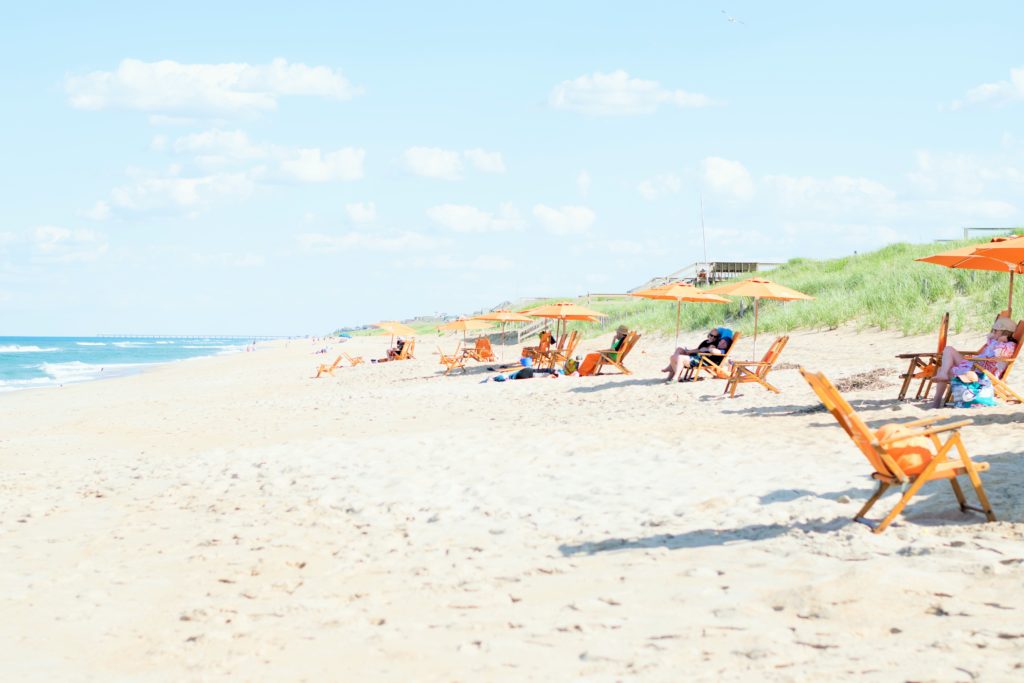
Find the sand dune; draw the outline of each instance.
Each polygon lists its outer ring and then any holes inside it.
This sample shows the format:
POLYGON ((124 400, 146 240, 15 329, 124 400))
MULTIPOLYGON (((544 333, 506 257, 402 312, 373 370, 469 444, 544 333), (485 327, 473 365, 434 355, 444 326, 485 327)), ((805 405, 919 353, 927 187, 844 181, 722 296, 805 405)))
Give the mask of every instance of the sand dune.
MULTIPOLYGON (((635 374, 494 383, 485 364, 448 378, 425 342, 414 361, 338 369, 334 378, 310 379, 319 361, 308 341, 271 345, 255 353, 180 362, 142 375, 49 390, 0 395, 0 671, 4 680, 614 681, 743 680, 1011 680, 1024 663, 1024 594, 1019 590, 1024 551, 1024 466, 1020 461, 1023 410, 1018 405, 947 413, 976 419, 963 435, 974 457, 992 463, 984 480, 999 523, 960 513, 947 486, 931 485, 881 537, 849 520, 872 489, 866 462, 795 371, 794 363, 825 370, 835 380, 870 372, 868 386, 846 394, 872 425, 925 415, 920 405, 895 403, 899 352, 929 349, 932 339, 844 330, 794 334, 773 380, 783 392, 779 397, 748 386, 736 400, 721 400, 722 381, 664 385, 659 380, 671 340, 644 337, 628 363, 635 374)), ((381 340, 363 338, 344 345, 349 352, 381 356, 381 340)), ((975 346, 974 334, 952 340, 975 346)), ((747 339, 734 357, 750 354, 747 339)))

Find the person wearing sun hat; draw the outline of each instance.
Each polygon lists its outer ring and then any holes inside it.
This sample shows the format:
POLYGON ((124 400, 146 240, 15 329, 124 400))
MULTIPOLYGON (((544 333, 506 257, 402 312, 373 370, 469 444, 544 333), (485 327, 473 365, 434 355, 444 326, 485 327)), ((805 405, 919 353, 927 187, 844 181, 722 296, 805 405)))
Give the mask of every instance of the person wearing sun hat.
POLYGON ((694 348, 677 347, 670 358, 668 366, 661 371, 667 373, 666 382, 671 382, 675 380, 681 380, 681 376, 686 367, 697 364, 698 354, 713 354, 717 356, 724 355, 733 342, 734 333, 730 328, 718 327, 710 330, 706 338, 694 348))
POLYGON ((932 407, 941 408, 945 401, 947 385, 951 378, 967 374, 977 368, 985 369, 999 378, 1007 364, 999 359, 1014 357, 1017 343, 1012 337, 1017 325, 1008 317, 999 317, 993 325, 982 350, 971 357, 977 360, 971 360, 966 357, 970 353, 960 351, 951 346, 946 346, 943 351, 941 364, 933 380, 936 385, 936 392, 932 407))

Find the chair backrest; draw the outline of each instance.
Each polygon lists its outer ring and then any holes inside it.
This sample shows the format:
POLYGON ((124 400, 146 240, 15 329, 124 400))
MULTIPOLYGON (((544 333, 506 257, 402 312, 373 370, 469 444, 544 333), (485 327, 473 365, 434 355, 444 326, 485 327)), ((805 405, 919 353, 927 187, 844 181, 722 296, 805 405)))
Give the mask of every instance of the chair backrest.
POLYGON ((773 341, 766 353, 761 362, 766 364, 758 367, 756 373, 763 379, 773 367, 782 351, 788 342, 789 336, 781 336, 773 341))
POLYGON ((475 347, 476 351, 484 355, 491 354, 492 352, 491 344, 489 338, 485 337, 478 337, 475 342, 475 347))
POLYGON ((403 346, 401 351, 396 358, 399 359, 407 359, 412 357, 412 352, 414 348, 415 344, 415 339, 410 339, 405 342, 403 346))
POLYGON ((567 358, 571 357, 575 350, 579 342, 581 336, 579 331, 573 331, 570 336, 565 348, 564 355, 567 358))
POLYGON ((541 341, 536 349, 538 353, 545 353, 549 350, 551 345, 550 342, 550 338, 546 338, 541 341))
POLYGON ((567 334, 563 333, 559 339, 555 349, 557 351, 561 351, 564 349, 567 338, 567 334))
POLYGON ((894 476, 904 481, 906 476, 895 462, 879 445, 877 440, 871 430, 823 373, 811 373, 800 366, 800 372, 824 405, 846 432, 865 456, 877 473, 887 476, 894 476))
POLYGON ((940 325, 938 339, 937 355, 941 356, 947 344, 949 320, 949 314, 947 311, 943 316, 940 325))
POLYGON ((635 331, 631 331, 626 336, 616 353, 618 362, 620 363, 624 360, 638 340, 641 335, 635 331))
POLYGON ((338 356, 337 356, 332 365, 329 366, 329 369, 334 369, 338 367, 342 360, 342 356, 340 355, 338 356))

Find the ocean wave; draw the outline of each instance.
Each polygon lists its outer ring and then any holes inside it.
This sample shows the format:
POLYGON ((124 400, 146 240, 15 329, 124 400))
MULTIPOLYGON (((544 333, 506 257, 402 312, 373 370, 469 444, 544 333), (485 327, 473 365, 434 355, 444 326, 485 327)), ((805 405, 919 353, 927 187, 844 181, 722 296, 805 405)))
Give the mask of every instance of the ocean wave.
POLYGON ((36 378, 9 380, 0 380, 0 392, 7 392, 20 390, 24 389, 39 388, 47 386, 56 386, 56 382, 52 378, 46 377, 36 377, 36 378))
POLYGON ((76 345, 83 346, 106 346, 106 343, 102 342, 84 342, 78 341, 80 342, 76 342, 76 345))
POLYGON ((33 345, 27 345, 23 346, 19 345, 5 345, 0 347, 0 353, 28 353, 51 352, 59 350, 55 347, 50 347, 44 348, 33 345))
POLYGON ((103 377, 123 374, 133 368, 142 367, 149 364, 140 363, 132 364, 103 364, 84 363, 80 361, 71 361, 60 363, 43 363, 37 366, 41 370, 55 382, 63 384, 87 381, 103 377))

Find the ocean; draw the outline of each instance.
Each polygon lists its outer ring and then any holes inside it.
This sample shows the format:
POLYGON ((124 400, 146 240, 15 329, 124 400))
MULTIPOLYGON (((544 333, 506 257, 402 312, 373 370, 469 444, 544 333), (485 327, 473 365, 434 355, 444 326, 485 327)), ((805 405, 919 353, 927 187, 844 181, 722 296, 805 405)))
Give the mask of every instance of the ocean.
POLYGON ((152 365, 190 358, 243 351, 253 339, 225 338, 169 338, 163 337, 141 338, 93 337, 0 337, 0 392, 32 388, 53 387, 139 372, 152 365))

